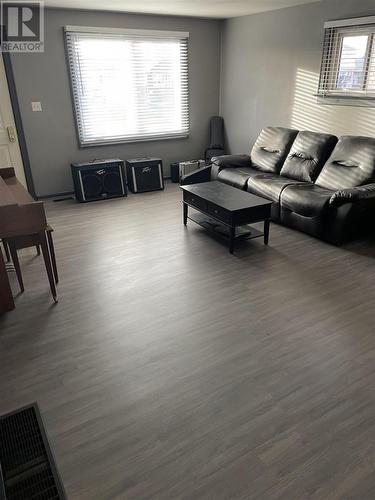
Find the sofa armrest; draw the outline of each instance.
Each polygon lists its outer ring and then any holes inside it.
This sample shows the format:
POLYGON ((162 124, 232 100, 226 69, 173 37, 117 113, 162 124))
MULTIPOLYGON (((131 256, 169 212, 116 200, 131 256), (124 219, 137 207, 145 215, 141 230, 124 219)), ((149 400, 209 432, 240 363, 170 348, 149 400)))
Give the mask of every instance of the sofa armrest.
POLYGON ((182 177, 180 181, 180 185, 187 185, 199 183, 208 182, 211 180, 211 165, 209 165, 209 166, 198 169, 182 177))
POLYGON ((351 202, 368 199, 375 198, 375 183, 371 183, 373 184, 369 184, 348 189, 339 190, 334 193, 331 197, 329 201, 330 205, 338 206, 344 203, 351 202))
POLYGON ((251 167, 251 160, 249 155, 224 155, 220 156, 211 158, 211 163, 217 166, 221 169, 226 168, 247 167, 251 167))

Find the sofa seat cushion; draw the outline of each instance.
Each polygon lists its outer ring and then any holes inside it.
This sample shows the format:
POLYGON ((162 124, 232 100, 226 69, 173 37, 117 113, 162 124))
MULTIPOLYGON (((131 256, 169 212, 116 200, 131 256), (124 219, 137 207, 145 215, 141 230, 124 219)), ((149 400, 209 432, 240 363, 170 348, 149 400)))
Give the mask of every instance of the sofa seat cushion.
POLYGON ((289 154, 279 174, 299 181, 314 182, 318 176, 323 166, 332 152, 338 138, 332 135, 306 131, 302 131, 298 133, 289 154))
POLYGON ((320 187, 335 190, 346 189, 370 183, 375 180, 375 138, 355 136, 341 136, 332 154, 324 166, 315 183, 320 187))
POLYGON ((332 190, 325 189, 315 185, 306 183, 287 186, 283 191, 281 195, 281 208, 295 213, 304 217, 314 218, 323 216, 329 209, 329 202, 333 194, 332 190))
POLYGON ((247 191, 251 193, 271 200, 279 203, 280 196, 283 190, 288 186, 292 184, 297 184, 300 182, 295 180, 286 178, 279 175, 271 174, 260 174, 249 179, 247 186, 247 191))
POLYGON ((298 132, 297 130, 280 127, 267 127, 261 131, 251 151, 251 160, 252 166, 264 172, 279 173, 284 162, 289 152, 293 142, 298 132))
POLYGON ((253 176, 259 175, 259 171, 253 168, 249 167, 242 168, 226 168, 218 172, 217 177, 218 180, 229 185, 245 190, 247 185, 248 179, 253 176))

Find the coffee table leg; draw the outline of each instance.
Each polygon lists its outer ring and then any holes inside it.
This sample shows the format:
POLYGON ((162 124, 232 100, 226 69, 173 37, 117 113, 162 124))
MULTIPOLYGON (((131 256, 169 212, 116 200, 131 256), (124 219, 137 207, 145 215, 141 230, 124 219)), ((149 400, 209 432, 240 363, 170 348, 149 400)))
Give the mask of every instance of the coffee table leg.
POLYGON ((234 250, 235 234, 235 227, 231 227, 230 230, 229 250, 229 251, 232 255, 234 250))
POLYGON ((186 227, 187 224, 188 210, 188 206, 187 204, 183 202, 183 222, 186 227))
POLYGON ((264 221, 264 244, 268 246, 269 236, 270 220, 268 219, 264 221))

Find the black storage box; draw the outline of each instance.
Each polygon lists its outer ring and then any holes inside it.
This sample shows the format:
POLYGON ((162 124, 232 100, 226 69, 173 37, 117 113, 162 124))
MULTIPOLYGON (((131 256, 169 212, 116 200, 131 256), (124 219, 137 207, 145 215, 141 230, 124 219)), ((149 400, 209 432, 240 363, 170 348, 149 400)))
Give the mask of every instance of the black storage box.
POLYGON ((145 157, 143 158, 139 158, 126 160, 126 167, 129 189, 134 193, 151 191, 164 189, 163 170, 161 158, 153 158, 145 157))
POLYGON ((119 159, 105 159, 82 163, 72 163, 71 168, 76 198, 79 202, 84 202, 119 197, 127 195, 126 178, 124 166, 124 162, 119 159))

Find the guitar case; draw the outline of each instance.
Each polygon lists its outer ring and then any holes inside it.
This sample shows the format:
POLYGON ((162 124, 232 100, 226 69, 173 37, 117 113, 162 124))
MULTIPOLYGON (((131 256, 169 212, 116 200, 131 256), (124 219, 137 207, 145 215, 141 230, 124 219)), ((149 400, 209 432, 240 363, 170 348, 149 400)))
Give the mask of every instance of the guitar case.
POLYGON ((210 121, 210 144, 205 151, 205 159, 207 164, 209 163, 212 157, 216 156, 225 155, 224 132, 224 121, 222 117, 218 116, 213 116, 210 121))

